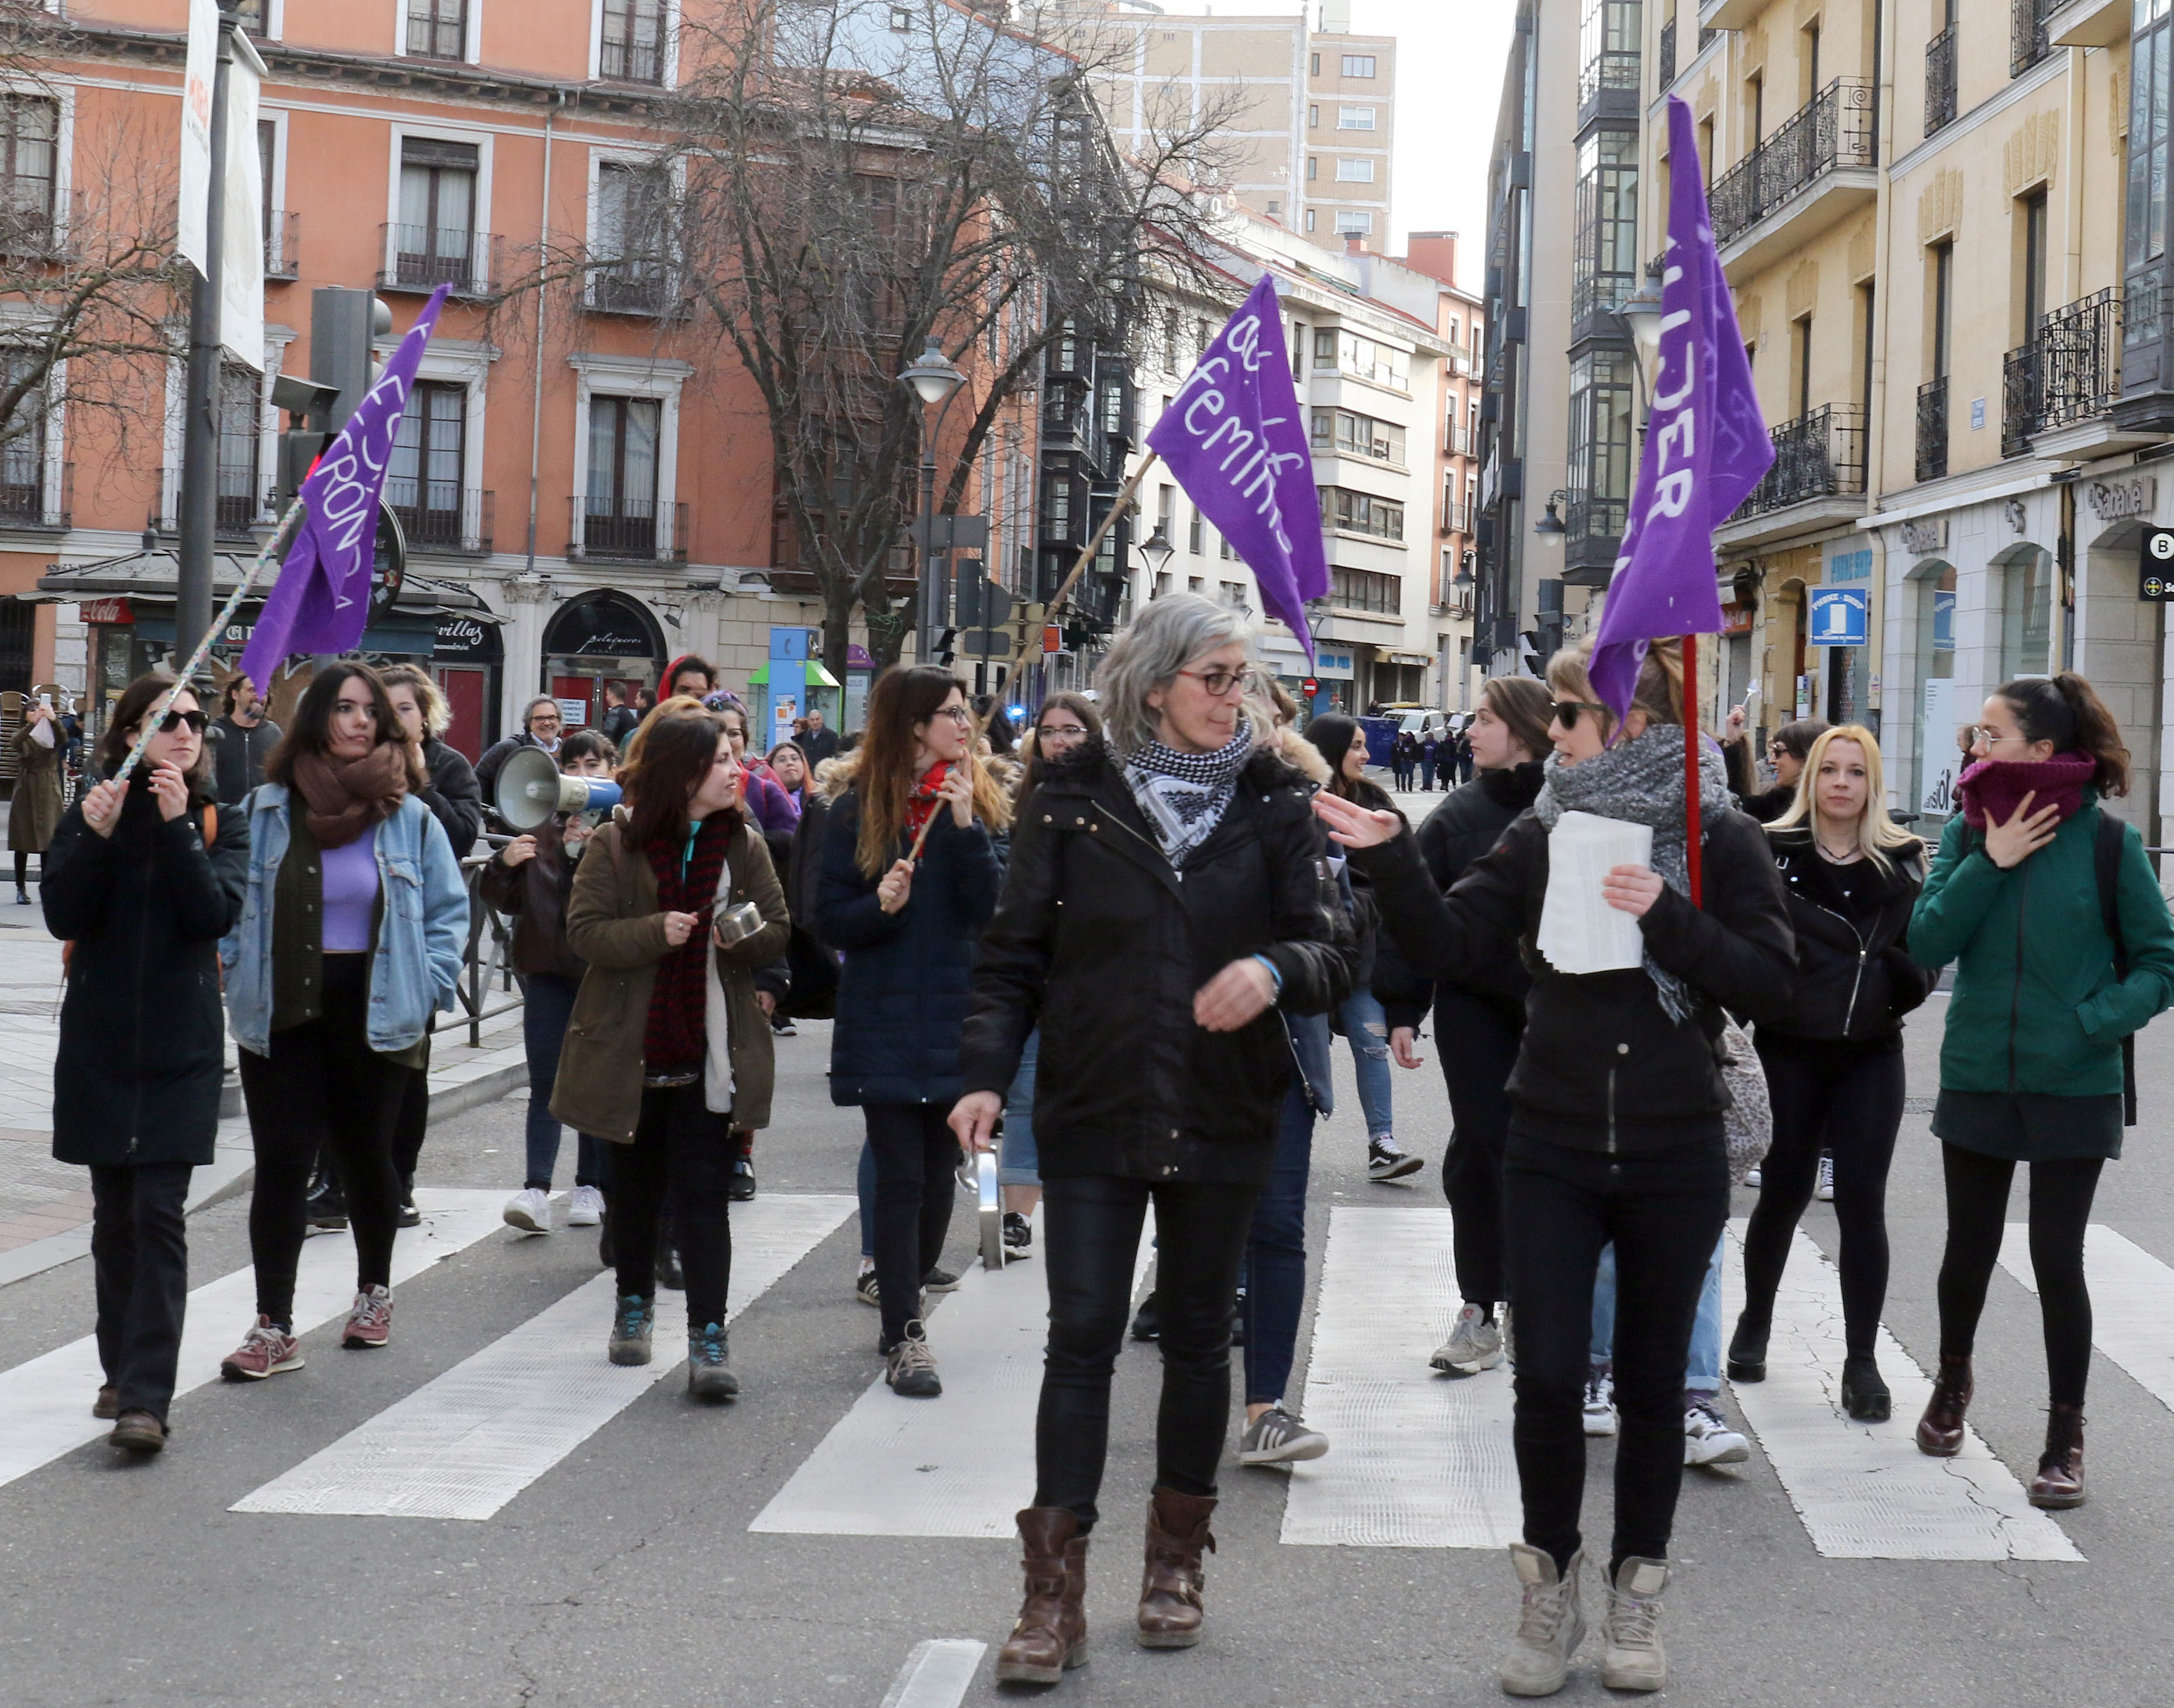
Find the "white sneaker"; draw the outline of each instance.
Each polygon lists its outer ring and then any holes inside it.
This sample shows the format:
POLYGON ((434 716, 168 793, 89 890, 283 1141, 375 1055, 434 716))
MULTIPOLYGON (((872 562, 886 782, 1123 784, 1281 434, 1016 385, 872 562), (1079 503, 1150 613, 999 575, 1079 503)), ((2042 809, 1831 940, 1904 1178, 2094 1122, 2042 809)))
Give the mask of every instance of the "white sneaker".
POLYGON ((503 1219, 506 1224, 525 1232, 548 1235, 553 1230, 552 1214, 549 1194, 541 1188, 525 1188, 508 1200, 503 1213, 503 1219))
POLYGON ((1605 1365, 1592 1366, 1586 1387, 1582 1411, 1583 1430, 1587 1436, 1612 1436, 1617 1433, 1618 1418, 1613 1398, 1612 1370, 1605 1365))
POLYGON ((1831 1154, 1822 1154, 1819 1161, 1815 1197, 1820 1202, 1831 1202, 1835 1196, 1834 1164, 1831 1154))
POLYGON ((1759 1190, 1763 1186, 1763 1168, 1755 1166, 1747 1175, 1743 1183, 1747 1189, 1759 1190))
POLYGON ((1461 1307, 1447 1342, 1432 1354, 1430 1368, 1447 1374, 1473 1375, 1494 1367, 1503 1360, 1503 1338, 1499 1325, 1485 1321, 1482 1306, 1468 1301, 1461 1307))
POLYGON ((1685 1465, 1692 1466, 1739 1463, 1749 1460, 1750 1449, 1747 1437, 1728 1426, 1711 1397, 1695 1400, 1687 1407, 1685 1416, 1685 1465))
POLYGON ((588 1227, 599 1225, 604 1207, 603 1194, 594 1186, 577 1185, 572 1192, 566 1223, 570 1227, 588 1227))

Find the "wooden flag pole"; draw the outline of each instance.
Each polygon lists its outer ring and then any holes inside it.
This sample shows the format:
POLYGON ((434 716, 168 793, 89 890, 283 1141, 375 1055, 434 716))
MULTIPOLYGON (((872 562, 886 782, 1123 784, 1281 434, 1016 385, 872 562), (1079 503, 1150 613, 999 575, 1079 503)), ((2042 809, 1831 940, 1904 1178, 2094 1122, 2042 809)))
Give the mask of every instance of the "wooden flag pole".
POLYGON ((1685 745, 1686 837, 1687 872, 1690 899, 1694 907, 1702 906, 1701 793, 1701 771, 1700 750, 1696 635, 1685 635, 1682 639, 1683 695, 1683 720, 1685 745))
POLYGON ((1045 622, 1054 622, 1063 603, 1095 554, 1111 527, 1129 505, 1143 478, 1159 459, 1158 454, 1151 450, 1120 489, 1102 521, 1068 576, 1046 606, 1045 622))

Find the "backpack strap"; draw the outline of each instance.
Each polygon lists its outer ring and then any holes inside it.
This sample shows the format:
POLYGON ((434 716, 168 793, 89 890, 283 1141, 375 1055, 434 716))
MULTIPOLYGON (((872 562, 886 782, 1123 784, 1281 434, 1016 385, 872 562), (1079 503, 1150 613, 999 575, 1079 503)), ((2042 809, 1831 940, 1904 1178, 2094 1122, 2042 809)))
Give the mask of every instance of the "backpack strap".
MULTIPOLYGON (((2101 808, 2095 836, 2094 868, 2103 927, 2112 945, 2116 977, 2125 981, 2128 971, 2128 958, 2118 918, 2118 881, 2125 841, 2125 825, 2101 808)), ((2124 1078, 2124 1126, 2134 1127, 2139 1120, 2133 1033, 2122 1039, 2124 1078)))

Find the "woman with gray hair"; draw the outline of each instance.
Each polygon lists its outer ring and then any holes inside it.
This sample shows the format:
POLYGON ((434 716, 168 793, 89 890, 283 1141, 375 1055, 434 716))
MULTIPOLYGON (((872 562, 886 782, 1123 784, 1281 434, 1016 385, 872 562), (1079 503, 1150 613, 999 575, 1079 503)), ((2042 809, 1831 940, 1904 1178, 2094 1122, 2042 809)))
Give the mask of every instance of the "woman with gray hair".
POLYGON ((986 1149, 1030 1031, 1042 1026, 1033 1117, 1044 1187, 1050 1332, 1037 1424, 1036 1504, 1019 1513, 1027 1597, 997 1669, 1001 1681, 1051 1684, 1084 1658, 1084 1556, 1106 1458, 1111 1376, 1124 1331, 1138 1245, 1150 1202, 1157 1221, 1164 1376, 1137 1640, 1148 1647, 1191 1646, 1202 1634, 1201 1570, 1230 1412, 1230 1332, 1236 1284, 1257 1195, 1269 1177, 1292 1057, 1279 1013, 1322 1014, 1349 993, 1355 950, 1303 777, 1262 743, 1242 703, 1252 679, 1248 630, 1241 613, 1194 595, 1158 599, 1116 640, 1098 678, 1108 733, 1042 765, 1015 825, 1006 886, 982 941, 960 1057, 965 1090, 950 1122, 969 1149, 986 1149))

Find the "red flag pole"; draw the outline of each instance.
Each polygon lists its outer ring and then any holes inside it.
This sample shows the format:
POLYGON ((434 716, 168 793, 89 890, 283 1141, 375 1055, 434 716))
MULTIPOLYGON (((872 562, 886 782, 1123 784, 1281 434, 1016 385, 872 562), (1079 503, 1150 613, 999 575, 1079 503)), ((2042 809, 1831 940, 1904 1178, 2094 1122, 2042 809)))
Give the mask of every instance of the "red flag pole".
POLYGON ((1696 635, 1685 635, 1682 639, 1683 700, 1685 749, 1686 840, 1689 896, 1695 907, 1702 905, 1701 868, 1701 783, 1696 635))

